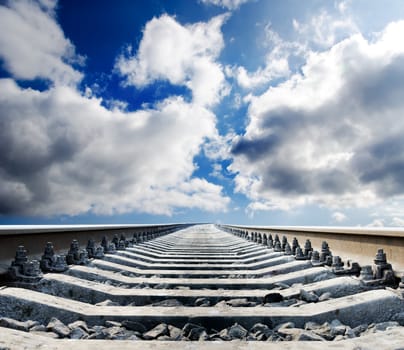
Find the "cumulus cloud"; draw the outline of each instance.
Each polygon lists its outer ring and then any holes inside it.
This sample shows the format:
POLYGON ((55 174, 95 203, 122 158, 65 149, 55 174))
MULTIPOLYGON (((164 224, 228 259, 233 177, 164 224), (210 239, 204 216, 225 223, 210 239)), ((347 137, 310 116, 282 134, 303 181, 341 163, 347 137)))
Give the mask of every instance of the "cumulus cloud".
POLYGON ((391 222, 392 227, 393 226, 404 227, 404 219, 399 217, 394 217, 391 222))
POLYGON ((265 38, 262 44, 268 51, 265 60, 264 66, 260 67, 254 72, 249 72, 245 67, 241 66, 227 67, 228 75, 235 78, 239 86, 245 89, 254 89, 279 78, 284 78, 290 75, 289 59, 294 56, 304 56, 306 51, 305 46, 297 42, 286 41, 281 38, 277 32, 273 30, 271 24, 267 24, 264 29, 264 36, 265 38))
MULTIPOLYGON (((51 0, 29 1, 20 0, 0 7, 0 56, 12 77, 0 79, 0 215, 75 215, 89 212, 99 214, 125 213, 134 211, 155 214, 171 215, 179 208, 194 208, 209 211, 226 211, 230 199, 222 194, 222 187, 193 176, 196 166, 193 159, 201 150, 206 140, 217 137, 216 116, 201 104, 185 102, 182 97, 170 97, 152 106, 136 111, 128 111, 124 101, 105 101, 95 97, 89 87, 83 92, 77 90, 76 84, 81 78, 81 74, 73 68, 73 61, 78 60, 74 47, 64 35, 54 16, 56 2, 51 0), (16 79, 37 79, 44 79, 53 82, 47 90, 43 91, 20 87, 16 79)), ((187 27, 184 35, 191 35, 200 59, 193 67, 194 73, 187 82, 193 90, 199 84, 205 63, 221 70, 212 60, 216 51, 220 49, 221 38, 217 30, 223 18, 216 18, 211 22, 212 29, 200 24, 187 27), (199 37, 211 39, 212 46, 200 47, 202 42, 199 37)), ((154 71, 144 70, 149 79, 155 79, 154 71)), ((175 21, 165 18, 176 27, 175 21)), ((186 78, 189 73, 179 72, 186 78)))
POLYGON ((349 14, 347 14, 347 3, 341 2, 338 7, 340 13, 336 15, 335 14, 331 14, 324 10, 314 16, 307 22, 298 22, 295 18, 293 21, 293 27, 297 33, 301 36, 300 40, 304 41, 308 44, 317 46, 319 48, 328 48, 340 41, 359 31, 356 24, 349 14))
POLYGON ((373 227, 377 228, 380 227, 384 227, 385 225, 384 220, 382 219, 376 218, 378 219, 374 219, 373 221, 366 225, 366 227, 373 227))
POLYGON ((232 148, 233 162, 228 168, 236 174, 236 191, 246 194, 252 201, 252 206, 287 209, 300 205, 315 203, 335 208, 349 206, 364 206, 374 205, 387 198, 404 196, 404 188, 401 181, 404 167, 403 146, 404 121, 397 117, 404 113, 404 103, 402 98, 404 91, 404 45, 401 39, 404 34, 404 21, 390 24, 371 41, 358 34, 353 35, 322 52, 311 52, 300 73, 295 74, 282 84, 269 88, 263 95, 250 97, 249 122, 245 134, 236 138, 232 148))
POLYGON ((193 93, 193 102, 202 105, 213 105, 220 101, 223 96, 229 93, 229 88, 225 80, 222 66, 215 61, 224 45, 221 27, 229 15, 225 14, 215 17, 208 22, 201 22, 183 26, 172 17, 164 15, 158 18, 154 18, 146 24, 138 50, 134 55, 129 47, 128 52, 118 58, 115 66, 118 73, 125 78, 125 84, 141 88, 157 80, 166 80, 175 85, 182 85, 188 87, 193 93))
POLYGON ((218 6, 229 9, 229 10, 233 10, 238 8, 243 4, 248 2, 252 0, 200 0, 201 2, 205 4, 209 4, 213 5, 218 6))
POLYGON ((62 213, 72 215, 90 211, 101 214, 123 213, 135 210, 141 212, 170 215, 176 207, 198 208, 209 211, 224 211, 229 200, 221 194, 221 187, 191 176, 194 170, 193 157, 198 153, 205 138, 215 134, 215 116, 206 109, 185 102, 180 98, 171 98, 160 103, 157 108, 129 113, 122 112, 118 109, 109 110, 101 106, 101 100, 83 96, 70 87, 56 87, 44 92, 20 88, 10 79, 1 79, 0 84, 0 147, 2 151, 0 155, 0 212, 4 214, 14 214, 49 215, 62 213))
POLYGON ((347 218, 345 214, 341 212, 337 212, 339 211, 335 212, 332 215, 333 220, 338 223, 345 221, 347 218))
POLYGON ((336 43, 354 34, 360 32, 359 31, 352 17, 348 14, 347 5, 344 1, 336 4, 338 11, 332 14, 324 10, 312 16, 308 21, 300 22, 293 18, 292 25, 297 35, 293 41, 289 41, 282 38, 272 27, 271 23, 264 26, 263 33, 263 38, 261 45, 267 49, 264 65, 251 72, 242 66, 231 67, 231 76, 235 78, 239 86, 245 89, 250 90, 255 89, 280 79, 288 78, 294 69, 293 65, 297 62, 306 60, 308 56, 313 51, 323 50, 328 49, 336 43))
POLYGON ((71 66, 71 63, 83 64, 83 58, 75 53, 75 49, 71 42, 64 35, 60 27, 54 19, 54 8, 56 4, 54 1, 45 1, 37 2, 25 0, 8 1, 8 6, 0 6, 0 56, 6 69, 16 78, 29 80, 39 78, 48 80, 56 84, 77 84, 82 78, 82 74, 71 66))

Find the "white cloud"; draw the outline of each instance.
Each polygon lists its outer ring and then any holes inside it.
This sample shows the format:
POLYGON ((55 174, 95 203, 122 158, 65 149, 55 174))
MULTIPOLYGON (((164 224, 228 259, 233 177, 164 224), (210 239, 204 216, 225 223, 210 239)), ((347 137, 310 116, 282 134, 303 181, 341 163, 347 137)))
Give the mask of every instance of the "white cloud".
POLYGON ((384 221, 383 219, 374 219, 372 222, 365 226, 368 227, 383 227, 385 226, 384 221))
MULTIPOLYGON (((241 66, 232 67, 231 72, 227 75, 235 77, 238 84, 240 86, 244 89, 254 89, 279 78, 284 78, 290 75, 289 58, 292 56, 305 56, 305 48, 297 42, 291 42, 283 40, 278 33, 273 30, 269 23, 265 28, 265 39, 262 45, 269 49, 265 59, 265 63, 263 67, 259 67, 255 72, 248 72, 245 67, 241 66)), ((228 72, 231 67, 227 67, 228 72)))
POLYGON ((193 157, 198 154, 205 138, 216 134, 214 115, 203 107, 186 103, 180 98, 171 98, 162 102, 154 109, 126 113, 117 109, 109 110, 101 106, 101 99, 85 97, 70 87, 56 87, 44 92, 20 88, 10 79, 0 79, 0 111, 2 127, 0 131, 0 146, 2 150, 0 157, 0 212, 10 214, 48 215, 61 214, 74 215, 86 212, 101 214, 123 213, 133 211, 171 215, 176 208, 196 208, 209 211, 225 211, 230 200, 223 196, 221 187, 192 176, 194 170, 193 157))
POLYGON ((175 85, 182 85, 188 87, 193 93, 193 102, 202 105, 213 105, 219 102, 223 96, 229 94, 229 88, 225 80, 222 66, 215 61, 224 45, 221 31, 221 27, 228 16, 227 14, 215 17, 208 22, 202 22, 184 26, 168 15, 163 15, 158 18, 154 18, 146 24, 140 44, 136 54, 129 53, 119 57, 116 63, 116 69, 125 79, 125 84, 141 88, 157 80, 166 80, 175 85))
MULTIPOLYGON (((206 140, 218 138, 215 115, 201 104, 185 102, 182 97, 170 97, 151 106, 145 105, 140 111, 128 112, 125 101, 110 100, 105 102, 94 96, 94 89, 86 88, 82 94, 76 87, 82 76, 72 65, 81 59, 75 52, 75 48, 63 33, 55 18, 56 1, 44 0, 38 2, 21 0, 9 3, 8 7, 0 6, 0 56, 13 78, 0 79, 0 214, 13 215, 75 215, 88 212, 99 214, 125 213, 133 211, 169 215, 181 208, 195 208, 207 211, 226 211, 230 199, 222 194, 222 187, 193 176, 195 170, 194 157, 199 154, 206 140), (16 79, 37 79, 47 79, 54 83, 46 91, 18 87, 16 79)), ((163 25, 155 18, 146 28, 139 61, 140 66, 150 64, 153 69, 139 68, 135 80, 144 74, 145 78, 139 85, 166 73, 166 79, 186 83, 194 92, 195 100, 213 99, 213 94, 221 95, 221 67, 213 61, 223 45, 220 28, 225 16, 217 17, 208 23, 182 27, 166 15, 159 19, 167 25, 163 25), (179 59, 187 62, 170 63, 160 71, 150 62, 143 61, 143 56, 150 60, 156 52, 148 40, 159 40, 159 31, 173 33, 174 39, 166 36, 158 44, 163 53, 170 53, 170 48, 162 49, 164 45, 171 45, 183 53, 179 59), (204 97, 199 85, 205 83, 203 74, 215 73, 204 97), (182 44, 171 40, 181 38, 192 42, 182 44), (188 59, 195 60, 192 66, 188 59)), ((169 56, 163 56, 158 63, 164 62, 169 56)))
POLYGON ((298 22, 295 18, 293 21, 293 27, 298 32, 301 37, 300 40, 306 42, 309 46, 316 45, 320 48, 328 48, 351 35, 359 32, 359 31, 354 21, 348 13, 347 15, 347 7, 346 3, 342 2, 338 5, 339 14, 333 15, 324 10, 314 16, 311 17, 310 21, 304 23, 298 22))
POLYGON ((401 136, 404 132, 404 122, 396 116, 404 114, 404 103, 402 97, 404 90, 404 45, 401 39, 404 35, 404 21, 389 24, 372 42, 357 33, 322 52, 310 52, 301 73, 295 74, 282 84, 271 87, 260 96, 250 96, 249 119, 245 135, 235 138, 232 151, 234 161, 228 168, 235 173, 236 191, 246 194, 251 200, 250 208, 287 209, 311 203, 337 208, 353 206, 364 207, 375 206, 389 198, 398 198, 404 194, 404 187, 401 180, 404 167, 404 143, 401 136))
POLYGON ((238 8, 243 4, 248 2, 252 0, 200 0, 201 2, 205 4, 209 4, 213 5, 218 6, 229 9, 229 10, 233 10, 238 8))
POLYGON ((17 0, 8 2, 8 7, 0 5, 0 58, 4 60, 5 67, 16 79, 33 79, 38 78, 47 79, 56 84, 77 84, 82 78, 82 74, 73 68, 69 63, 82 63, 83 58, 75 53, 74 47, 64 35, 62 30, 53 17, 54 1, 43 1, 39 3, 26 0, 17 0))
POLYGON ((404 227, 404 219, 399 217, 394 217, 391 222, 392 227, 393 226, 404 227))
POLYGON ((335 212, 332 214, 332 218, 335 222, 339 223, 345 221, 346 221, 347 217, 344 213, 340 212, 335 212))
POLYGON ((350 15, 347 14, 347 3, 339 3, 337 5, 339 13, 332 15, 324 10, 319 13, 312 16, 308 22, 300 22, 293 18, 292 25, 298 36, 292 41, 284 40, 272 27, 271 23, 267 24, 263 29, 264 38, 260 44, 268 49, 263 66, 252 72, 247 71, 246 67, 240 66, 232 67, 232 72, 231 76, 235 77, 238 85, 244 89, 252 90, 268 84, 277 85, 272 83, 280 78, 286 78, 290 76, 295 67, 290 67, 290 61, 299 61, 306 60, 312 51, 328 49, 336 43, 358 32, 358 29, 350 15))

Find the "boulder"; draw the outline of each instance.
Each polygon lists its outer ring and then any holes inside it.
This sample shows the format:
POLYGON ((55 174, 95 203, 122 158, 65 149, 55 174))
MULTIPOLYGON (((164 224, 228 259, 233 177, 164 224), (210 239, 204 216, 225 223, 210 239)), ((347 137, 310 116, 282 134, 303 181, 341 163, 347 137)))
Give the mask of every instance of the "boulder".
POLYGON ((183 306, 183 304, 176 299, 168 299, 159 302, 153 303, 152 306, 169 307, 183 306))
POLYGON ((1 317, 0 320, 0 326, 13 329, 27 332, 33 327, 39 325, 39 322, 30 320, 23 322, 10 318, 5 317, 1 317))
POLYGON ((278 330, 278 334, 283 337, 289 340, 298 341, 324 341, 325 339, 312 331, 300 329, 301 328, 281 328, 278 330))
POLYGON ((79 327, 80 328, 84 330, 85 332, 89 333, 89 329, 87 323, 85 321, 79 320, 69 324, 68 323, 68 327, 72 330, 73 330, 79 327))
POLYGON ((255 302, 248 301, 248 299, 246 298, 235 298, 237 299, 233 299, 226 301, 226 304, 233 307, 245 307, 256 306, 257 303, 255 302))
POLYGON ((278 324, 280 325, 276 326, 274 330, 277 331, 282 328, 295 328, 295 324, 292 322, 285 322, 287 323, 278 324))
POLYGON ((334 319, 330 324, 330 332, 331 336, 335 337, 339 335, 345 335, 346 330, 346 326, 341 323, 338 319, 334 319))
POLYGON ((300 292, 300 298, 304 301, 308 302, 309 303, 313 302, 317 302, 319 299, 317 295, 312 292, 308 292, 303 289, 301 289, 300 292))
POLYGON ((129 330, 141 333, 143 333, 147 332, 147 331, 146 327, 142 324, 138 322, 129 320, 126 320, 122 321, 122 326, 129 330))
POLYGON ((228 330, 228 334, 231 339, 242 339, 246 337, 248 333, 248 331, 243 327, 237 323, 233 324, 228 330))
POLYGON ((332 298, 332 294, 329 292, 324 292, 326 293, 322 293, 318 299, 319 302, 326 301, 326 300, 330 300, 332 298))
POLYGON ((46 328, 51 331, 59 335, 60 338, 68 337, 71 331, 71 329, 58 319, 54 317, 52 317, 46 328))
POLYGON ((376 331, 385 331, 390 328, 397 327, 399 326, 399 323, 395 321, 386 321, 388 322, 383 322, 375 324, 375 327, 374 327, 376 331))
POLYGON ((84 339, 88 338, 89 335, 88 334, 85 330, 80 327, 76 327, 70 332, 69 337, 71 339, 84 339))
POLYGON ((169 336, 171 340, 180 340, 182 337, 182 329, 176 327, 171 325, 168 325, 169 336))
POLYGON ((167 324, 163 323, 161 323, 145 333, 143 333, 143 338, 146 340, 156 339, 161 336, 165 335, 169 335, 169 332, 167 324))
POLYGON ((108 320, 107 319, 104 323, 105 327, 122 327, 122 324, 119 322, 108 320))
POLYGON ((205 298, 201 297, 203 298, 197 298, 194 303, 194 306, 200 306, 205 307, 210 306, 211 303, 210 303, 209 299, 205 298))

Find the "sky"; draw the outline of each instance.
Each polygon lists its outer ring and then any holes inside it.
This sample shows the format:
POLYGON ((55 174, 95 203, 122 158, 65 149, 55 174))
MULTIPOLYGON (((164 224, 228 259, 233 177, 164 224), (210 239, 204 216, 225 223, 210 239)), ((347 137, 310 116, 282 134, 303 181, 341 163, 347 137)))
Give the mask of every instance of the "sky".
POLYGON ((114 1, 64 0, 0 0, 0 224, 106 224, 184 222, 205 222, 255 225, 388 226, 404 226, 404 3, 400 0, 118 0, 114 1))

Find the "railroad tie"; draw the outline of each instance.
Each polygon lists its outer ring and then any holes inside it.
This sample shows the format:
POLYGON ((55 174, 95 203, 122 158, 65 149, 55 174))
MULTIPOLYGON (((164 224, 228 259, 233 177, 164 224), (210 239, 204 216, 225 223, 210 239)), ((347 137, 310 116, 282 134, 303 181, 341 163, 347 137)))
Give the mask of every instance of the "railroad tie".
POLYGON ((23 246, 18 248, 10 273, 10 280, 0 288, 0 348, 63 349, 70 347, 77 349, 168 349, 174 346, 180 349, 279 349, 370 348, 390 349, 404 347, 404 279, 400 282, 395 276, 383 250, 376 251, 372 266, 360 266, 352 262, 348 264, 332 254, 332 248, 325 242, 319 247, 312 247, 310 242, 288 241, 286 237, 211 225, 195 225, 162 235, 145 234, 131 240, 116 234, 112 240, 104 239, 101 250, 96 242, 89 242, 86 249, 82 249, 78 239, 72 243, 67 255, 67 264, 64 256, 56 256, 51 243, 44 243, 45 251, 40 262, 29 261, 23 246))

